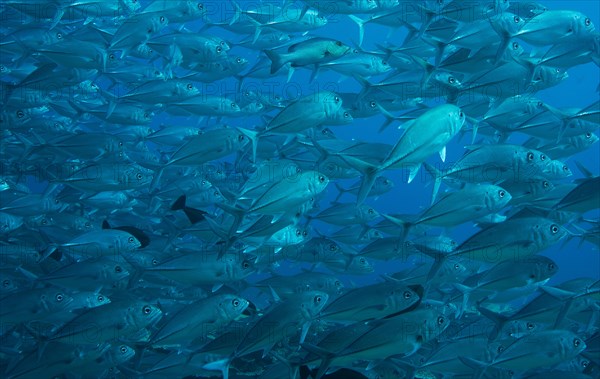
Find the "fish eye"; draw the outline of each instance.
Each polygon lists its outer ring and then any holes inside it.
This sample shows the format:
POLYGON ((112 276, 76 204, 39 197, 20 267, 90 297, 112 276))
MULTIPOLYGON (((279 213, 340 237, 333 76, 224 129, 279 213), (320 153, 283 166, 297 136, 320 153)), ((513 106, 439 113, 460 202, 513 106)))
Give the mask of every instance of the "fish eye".
POLYGON ((325 181, 325 177, 322 175, 318 177, 319 181, 319 182, 324 183, 325 181))
POLYGON ((213 195, 216 197, 220 197, 220 192, 218 191, 214 191, 213 195))
POLYGON ((233 108, 236 108, 236 104, 237 103, 233 102, 229 105, 233 108))
POLYGON ((513 42, 512 45, 513 50, 515 50, 519 49, 519 45, 518 42, 513 42))
POLYGON ((62 302, 64 298, 63 294, 59 293, 55 296, 56 301, 61 302, 62 302))
POLYGON ((457 270, 461 269, 460 268, 460 265, 457 263, 454 264, 454 269, 457 270))
POLYGON ((221 53, 222 51, 222 47, 221 46, 217 46, 216 49, 217 53, 221 53))
POLYGON ((4 72, 6 69, 4 65, 0 65, 0 72, 4 72))
POLYGON ((134 242, 134 238, 133 237, 129 237, 128 240, 129 243, 133 243, 134 242))
POLYGON ((120 352, 123 354, 125 354, 128 350, 126 346, 122 345, 120 347, 120 352))
POLYGON ((305 229, 302 233, 303 238, 304 237, 307 237, 308 235, 308 233, 305 229))
POLYGON ((450 76, 448 79, 448 83, 450 84, 454 84, 456 80, 455 79, 454 77, 450 76))
POLYGON ((573 341, 573 346, 577 348, 578 347, 580 346, 581 342, 582 341, 578 338, 575 338, 573 341))
POLYGON ((315 296, 314 300, 315 304, 317 304, 321 302, 322 301, 322 297, 320 295, 316 295, 318 296, 315 296))
POLYGON ((299 236, 297 237, 301 236, 302 232, 298 229, 296 229, 296 236, 299 236))
POLYGON ((531 152, 530 151, 527 155, 527 159, 530 161, 533 161, 534 159, 534 154, 531 152))
POLYGON ((243 141, 245 138, 246 137, 242 134, 240 134, 239 136, 238 134, 238 139, 239 141, 243 141))
POLYGON ((234 307, 238 307, 240 305, 240 301, 238 299, 234 299, 232 300, 232 304, 234 307))
POLYGON ((549 182, 547 181, 543 181, 543 186, 544 188, 548 188, 549 186, 549 182))
POLYGON ((406 299, 410 299, 412 296, 412 295, 410 291, 406 291, 403 293, 403 297, 406 299))
POLYGON ((342 42, 341 41, 337 41, 334 43, 338 46, 342 46, 342 42))
POLYGON ((47 219, 43 218, 45 219, 42 219, 41 224, 43 225, 47 225, 48 222, 47 219))
POLYGON ((86 222, 84 225, 85 228, 90 228, 91 227, 91 223, 90 222, 86 222))
POLYGON ((164 16, 160 16, 160 22, 163 23, 164 23, 165 19, 165 17, 164 16))
POLYGON ((499 197, 502 198, 505 196, 505 191, 501 190, 499 192, 499 197))
POLYGON ((104 297, 101 295, 100 294, 97 298, 97 301, 100 302, 104 302, 104 297))
POLYGON ((54 200, 55 204, 59 204, 60 203, 59 199, 55 198, 54 200))
POLYGON ((329 245, 329 249, 330 251, 334 251, 337 250, 337 245, 332 243, 332 244, 329 245))
POLYGON ((368 210, 369 215, 370 214, 374 214, 374 209, 370 208, 368 210))
POLYGON ((5 287, 5 288, 10 286, 10 281, 9 279, 5 279, 3 282, 3 287, 5 287))
POLYGON ((115 58, 115 57, 114 53, 110 53, 112 54, 109 54, 109 58, 110 60, 114 60, 115 58))
POLYGON ((152 262, 153 265, 158 265, 159 262, 157 261, 159 260, 153 259, 152 262))
POLYGON ((554 270, 555 269, 555 265, 554 263, 550 263, 549 262, 548 267, 550 270, 554 270))
POLYGON ((498 346, 497 351, 498 353, 502 353, 505 349, 503 345, 499 345, 501 346, 498 346))
POLYGON ((588 18, 586 18, 584 22, 587 27, 588 25, 588 28, 591 24, 591 20, 588 18))
POLYGON ((351 115, 347 112, 344 112, 344 118, 349 118, 350 116, 351 115))
POLYGON ((245 270, 246 269, 250 267, 250 263, 248 261, 244 261, 242 264, 242 266, 245 270))
POLYGON ((340 101, 340 98, 337 96, 334 97, 334 102, 337 103, 340 101))
POLYGON ((589 132, 588 131, 585 135, 585 136, 587 139, 591 138, 591 133, 589 132))
POLYGON ((147 305, 142 308, 143 313, 147 315, 151 313, 151 309, 152 310, 150 306, 147 305))
POLYGON ((200 2, 197 6, 197 7, 199 10, 203 10, 204 8, 203 4, 201 3, 200 2))
POLYGON ((542 108, 544 104, 542 101, 538 101, 540 102, 537 102, 537 106, 540 108, 542 108))
POLYGON ((62 37, 62 32, 61 34, 60 32, 56 34, 57 39, 62 39, 63 35, 62 37))
POLYGON ((544 161, 545 161, 546 157, 543 153, 540 157, 541 160, 544 161))
POLYGON ((459 113, 459 118, 463 118, 464 116, 464 114, 461 110, 459 113))
POLYGON ((241 63, 242 61, 242 60, 239 56, 236 60, 237 63, 241 63))
POLYGON ((141 173, 137 173, 136 176, 137 179, 140 180, 142 179, 143 175, 141 173))
POLYGON ((521 20, 519 16, 514 16, 514 21, 515 23, 519 23, 521 20))
POLYGON ((533 323, 529 322, 528 322, 526 326, 528 330, 530 330, 534 329, 535 325, 533 323))
POLYGON ((559 229, 557 225, 553 224, 550 229, 552 233, 553 234, 554 234, 558 233, 559 229))
POLYGON ((359 260, 360 263, 362 264, 366 263, 365 259, 361 257, 359 260))
POLYGON ((121 266, 117 266, 119 265, 115 266, 115 272, 117 273, 121 273, 122 271, 122 270, 121 266))
POLYGON ((439 325, 441 325, 445 323, 445 318, 443 316, 439 316, 437 319, 438 326, 439 325))
POLYGON ((188 83, 186 87, 189 91, 190 90, 193 88, 193 85, 190 83, 188 83))
POLYGON ((334 283, 334 284, 336 287, 340 287, 342 285, 340 281, 338 280, 337 279, 334 283))
POLYGON ((144 113, 143 117, 147 119, 151 118, 150 117, 148 113, 146 113, 148 112, 144 113))
POLYGON ((564 165, 563 166, 563 171, 568 172, 569 170, 568 166, 564 165))
POLYGON ((581 363, 581 365, 583 368, 587 368, 589 364, 589 361, 585 360, 584 359, 581 363))
POLYGON ((22 110, 18 110, 16 113, 16 114, 18 118, 22 118, 26 115, 25 114, 22 110))

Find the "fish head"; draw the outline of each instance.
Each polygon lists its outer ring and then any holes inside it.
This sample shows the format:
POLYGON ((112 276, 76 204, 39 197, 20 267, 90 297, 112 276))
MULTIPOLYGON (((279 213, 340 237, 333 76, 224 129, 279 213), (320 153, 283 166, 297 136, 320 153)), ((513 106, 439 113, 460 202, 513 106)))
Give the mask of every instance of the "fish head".
POLYGON ((586 36, 591 35, 595 31, 595 27, 593 23, 590 18, 583 14, 578 12, 573 12, 573 18, 572 23, 573 28, 572 32, 580 36, 586 36))
POLYGON ((355 256, 350 258, 350 260, 347 269, 349 272, 362 273, 369 273, 374 272, 374 268, 372 264, 368 261, 366 257, 362 256, 355 256))
POLYGON ((162 318, 163 313, 161 309, 154 305, 145 303, 136 302, 136 304, 129 308, 127 314, 127 321, 132 325, 134 325, 140 329, 144 328, 154 323, 162 318))
POLYGON ((55 312, 65 308, 74 301, 73 297, 62 291, 52 288, 48 288, 41 293, 40 298, 40 305, 47 311, 51 312, 55 312))
POLYGON ((111 263, 104 266, 103 269, 106 271, 104 275, 114 281, 119 281, 129 276, 129 272, 125 266, 119 263, 111 263))
POLYGON ((91 293, 87 298, 87 307, 89 308, 93 308, 101 306, 108 304, 112 303, 111 302, 110 298, 100 293, 91 293))
POLYGON ((346 54, 352 50, 351 48, 340 41, 338 40, 334 40, 329 43, 327 48, 327 52, 333 57, 340 57, 346 54))
POLYGON ((247 309, 249 305, 249 301, 243 298, 233 295, 223 295, 218 304, 219 312, 225 321, 233 320, 239 316, 247 309))
POLYGON ((332 125, 344 125, 351 124, 354 120, 350 112, 341 106, 336 112, 331 115, 328 116, 327 124, 332 125))
POLYGON ((325 306, 330 296, 326 292, 320 291, 307 291, 301 295, 300 304, 300 309, 304 319, 311 319, 321 312, 325 306))
POLYGON ((498 17, 490 20, 493 27, 497 31, 503 34, 514 35, 526 24, 526 20, 518 15, 507 12, 505 12, 498 17))
POLYGON ((549 88, 558 84, 562 81, 568 78, 568 74, 564 69, 558 68, 541 65, 535 68, 530 85, 534 90, 540 90, 544 89, 549 88))
POLYGON ((498 186, 490 185, 490 188, 486 192, 486 196, 490 203, 490 211, 495 212, 500 210, 508 204, 512 198, 511 194, 506 190, 498 186))
POLYGON ((127 345, 122 344, 118 345, 111 346, 105 354, 108 356, 108 361, 115 365, 123 364, 131 359, 135 356, 135 349, 127 345))
POLYGON ((549 164, 545 167, 544 172, 545 176, 549 179, 560 179, 569 177, 573 175, 572 171, 570 169, 566 164, 561 161, 557 160, 550 160, 549 164))

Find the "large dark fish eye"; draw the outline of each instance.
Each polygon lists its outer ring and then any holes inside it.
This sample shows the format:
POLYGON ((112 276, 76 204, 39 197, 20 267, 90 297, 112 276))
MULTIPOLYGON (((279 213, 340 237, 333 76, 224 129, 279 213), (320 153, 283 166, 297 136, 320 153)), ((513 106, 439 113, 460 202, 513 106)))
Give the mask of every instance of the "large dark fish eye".
POLYGON ((154 259, 152 260, 152 264, 156 266, 157 265, 159 264, 158 260, 154 259))
POLYGON ((334 102, 337 103, 340 101, 340 98, 337 96, 334 97, 334 102))
POLYGON ((406 291, 403 293, 403 297, 406 299, 410 299, 412 296, 412 295, 410 291, 406 291))
POLYGON ((578 347, 580 346, 581 342, 582 341, 578 338, 575 338, 573 341, 573 346, 577 348, 578 347))
POLYGON ((60 32, 56 34, 57 39, 62 39, 63 35, 62 37, 62 32, 61 34, 60 32))
POLYGON ((152 310, 150 306, 147 305, 142 308, 143 313, 147 315, 151 313, 151 309, 152 310))
POLYGON ((554 234, 558 233, 559 229, 557 225, 553 224, 550 229, 552 233, 553 234, 554 234))
POLYGON ((322 297, 320 295, 316 295, 318 296, 315 296, 314 300, 315 304, 319 304, 322 300, 322 297))
POLYGON ((298 229, 296 229, 296 236, 300 237, 302 234, 302 232, 298 229))
POLYGON ((325 181, 325 177, 322 175, 318 177, 319 181, 319 182, 324 183, 325 181))
POLYGON ((26 115, 25 114, 22 110, 18 110, 16 113, 16 114, 18 118, 22 118, 26 115))
POLYGON ((587 368, 589 365, 589 361, 585 360, 583 360, 582 362, 581 360, 581 365, 583 368, 587 368))
POLYGON ((189 83, 188 83, 186 87, 189 91, 190 90, 193 88, 193 84, 189 83))
POLYGON ((564 165, 563 166, 563 171, 568 172, 569 170, 568 166, 564 165))
POLYGON ((336 251, 337 249, 337 245, 332 243, 332 244, 329 245, 329 250, 332 251, 336 251))
POLYGON ((533 324, 534 323, 528 322, 526 326, 527 330, 531 330, 534 329, 535 325, 533 324))
POLYGON ((238 141, 243 141, 245 138, 246 137, 242 134, 241 134, 239 135, 238 136, 238 141))
POLYGON ((244 261, 242 264, 242 266, 245 270, 246 269, 250 267, 250 263, 248 261, 244 261))
POLYGON ((512 45, 513 50, 518 50, 519 48, 520 47, 518 42, 513 42, 512 45))
POLYGON ((234 307, 238 307, 240 305, 240 301, 238 299, 234 299, 232 300, 232 304, 234 307))
POLYGON ((366 261, 362 256, 359 260, 359 261, 361 264, 365 264, 366 262, 366 261))
POLYGON ((165 17, 164 16, 160 16, 160 22, 163 23, 165 22, 165 17))
POLYGON ((437 324, 439 325, 443 325, 445 322, 445 318, 443 316, 439 316, 437 319, 437 324))
POLYGON ((499 197, 502 198, 505 196, 505 191, 501 190, 499 192, 499 197))
POLYGON ((374 101, 372 101, 368 104, 370 104, 371 108, 375 108, 376 106, 376 102, 374 101))
POLYGON ((115 266, 115 269, 114 269, 116 273, 121 273, 122 271, 122 270, 121 266, 117 266, 119 265, 115 266))
POLYGON ((57 302, 62 302, 64 298, 63 294, 59 293, 55 295, 55 298, 57 302))
POLYGON ((373 208, 369 208, 368 211, 369 214, 374 214, 374 209, 373 208))
POLYGON ((454 269, 457 270, 461 269, 460 268, 460 265, 457 263, 454 264, 454 269))
POLYGON ((546 157, 543 153, 542 155, 541 153, 540 158, 542 161, 545 161, 546 157))
POLYGON ((519 16, 514 16, 514 21, 515 23, 519 23, 521 20, 519 16))
POLYGON ((586 18, 584 22, 587 27, 588 25, 588 28, 591 24, 591 20, 588 18, 586 18))
POLYGON ((3 65, 0 65, 0 72, 4 72, 6 69, 7 68, 3 65))
POLYGON ((448 83, 450 84, 454 84, 456 80, 455 79, 454 77, 450 76, 448 79, 448 83))
POLYGON ((549 270, 554 270, 555 268, 555 264, 553 263, 549 263, 548 266, 549 270))
POLYGON ((341 41, 337 41, 334 43, 338 46, 342 46, 342 42, 341 41))
POLYGON ((236 104, 237 103, 233 102, 230 104, 231 108, 236 108, 236 104))
POLYGON ((143 176, 141 173, 137 173, 136 176, 137 179, 140 180, 144 177, 143 176))
POLYGON ((534 154, 532 152, 528 152, 527 155, 528 162, 529 161, 533 161, 534 159, 534 154))
POLYGON ((134 238, 133 237, 129 237, 128 240, 129 243, 134 243, 134 238))
POLYGON ((459 113, 459 118, 464 118, 464 114, 461 110, 459 113))
POLYGON ((505 349, 503 345, 499 345, 497 349, 498 354, 499 353, 502 353, 505 349))
POLYGON ((543 186, 544 188, 548 188, 549 186, 549 182, 547 181, 543 181, 543 186))
POLYGON ((589 132, 588 131, 585 135, 585 136, 587 139, 591 138, 591 133, 589 132))
POLYGON ((239 56, 236 60, 237 63, 241 63, 242 61, 242 60, 239 56))
POLYGON ((127 353, 128 349, 126 346, 122 345, 120 347, 120 352, 123 354, 127 353))
POLYGON ((222 47, 221 46, 217 46, 216 49, 217 53, 221 53, 222 51, 222 47))
POLYGON ((9 279, 5 279, 2 283, 3 283, 3 287, 5 287, 5 288, 10 286, 10 282, 11 283, 9 279))
POLYGON ((100 294, 97 298, 97 301, 101 303, 105 301, 104 297, 101 295, 100 294))
POLYGON ((347 112, 344 112, 344 118, 349 118, 350 116, 351 115, 347 112))
POLYGON ((197 7, 199 10, 203 10, 204 8, 204 7, 202 3, 198 3, 197 7))

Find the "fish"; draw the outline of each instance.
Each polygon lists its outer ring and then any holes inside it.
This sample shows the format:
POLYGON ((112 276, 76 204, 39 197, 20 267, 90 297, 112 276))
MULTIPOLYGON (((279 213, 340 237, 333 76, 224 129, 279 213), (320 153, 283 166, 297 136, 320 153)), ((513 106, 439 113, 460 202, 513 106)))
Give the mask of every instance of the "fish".
POLYGON ((600 376, 598 249, 600 245, 598 173, 600 109, 596 68, 600 62, 597 2, 553 2, 433 0, 312 0, 290 1, 118 0, 3 0, 0 13, 0 376, 8 378, 327 378, 588 379, 600 376))

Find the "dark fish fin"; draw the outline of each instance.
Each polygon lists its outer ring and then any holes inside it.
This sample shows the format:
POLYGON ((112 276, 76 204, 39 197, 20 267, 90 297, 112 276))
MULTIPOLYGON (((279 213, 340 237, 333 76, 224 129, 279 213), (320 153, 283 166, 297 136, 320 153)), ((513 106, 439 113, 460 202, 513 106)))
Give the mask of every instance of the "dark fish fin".
POLYGON ((358 44, 359 48, 362 45, 364 37, 364 24, 367 22, 359 17, 352 15, 347 16, 353 21, 356 23, 359 28, 359 40, 358 44))
POLYGON ((433 178, 434 180, 434 184, 432 194, 432 200, 431 204, 435 203, 435 200, 441 184, 442 178, 442 173, 434 167, 426 162, 423 163, 425 168, 433 178))
POLYGON ((310 344, 306 343, 302 343, 301 346, 306 350, 321 357, 322 362, 317 372, 314 376, 315 379, 321 379, 326 373, 335 355, 332 353, 317 346, 310 344))
POLYGON ((197 209, 186 206, 186 195, 181 195, 173 204, 171 207, 171 210, 183 210, 191 224, 197 223, 206 219, 205 214, 206 216, 207 212, 197 209))
POLYGON ((103 220, 102 225, 102 229, 111 229, 111 226, 109 224, 107 220, 103 220))

